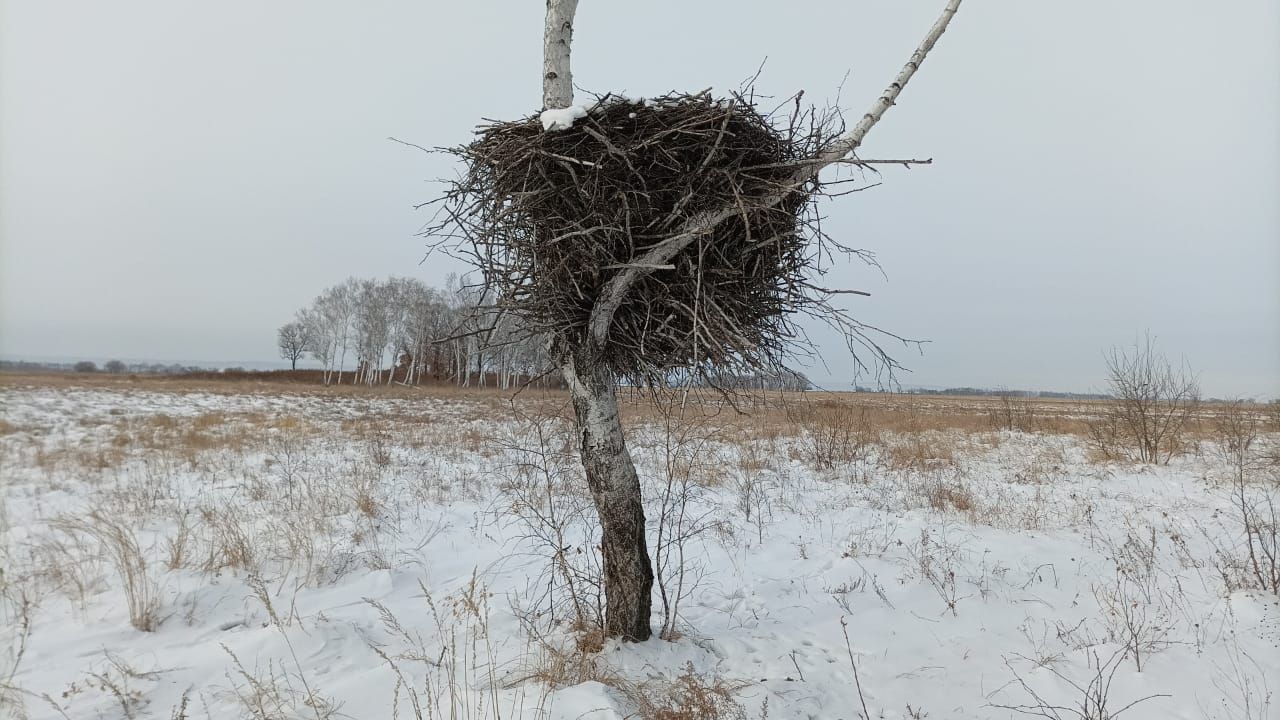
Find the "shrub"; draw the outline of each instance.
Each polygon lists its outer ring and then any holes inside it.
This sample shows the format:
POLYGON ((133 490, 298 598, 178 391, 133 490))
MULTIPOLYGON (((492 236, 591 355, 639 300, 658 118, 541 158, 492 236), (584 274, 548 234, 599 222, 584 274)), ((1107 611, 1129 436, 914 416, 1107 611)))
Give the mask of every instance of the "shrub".
POLYGON ((1106 405, 1101 417, 1090 424, 1089 435, 1095 450, 1106 458, 1123 457, 1145 463, 1166 463, 1182 450, 1184 434, 1199 405, 1199 386, 1194 376, 1186 366, 1177 368, 1156 349, 1153 338, 1147 336, 1144 343, 1135 343, 1131 351, 1113 348, 1106 357, 1109 390, 1116 400, 1106 405))

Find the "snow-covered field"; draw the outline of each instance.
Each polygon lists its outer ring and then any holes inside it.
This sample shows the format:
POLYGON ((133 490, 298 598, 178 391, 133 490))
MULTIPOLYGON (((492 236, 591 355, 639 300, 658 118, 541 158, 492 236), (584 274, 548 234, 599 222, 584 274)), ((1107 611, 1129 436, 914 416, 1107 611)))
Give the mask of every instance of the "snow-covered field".
MULTIPOLYGON (((1098 462, 1076 436, 984 430, 825 433, 823 427, 727 413, 669 423, 655 411, 635 412, 631 439, 649 502, 650 550, 658 562, 654 625, 665 637, 640 644, 602 643, 589 627, 599 608, 591 514, 559 400, 533 396, 511 406, 496 396, 462 394, 240 394, 10 385, 3 390, 0 621, 7 649, 0 659, 0 716, 40 718, 663 718, 935 718, 1218 718, 1223 720, 1280 718, 1280 608, 1275 594, 1257 588, 1228 463, 1209 440, 1165 467, 1098 462)), ((1275 468, 1252 468, 1245 492, 1251 500, 1277 497, 1275 468)))

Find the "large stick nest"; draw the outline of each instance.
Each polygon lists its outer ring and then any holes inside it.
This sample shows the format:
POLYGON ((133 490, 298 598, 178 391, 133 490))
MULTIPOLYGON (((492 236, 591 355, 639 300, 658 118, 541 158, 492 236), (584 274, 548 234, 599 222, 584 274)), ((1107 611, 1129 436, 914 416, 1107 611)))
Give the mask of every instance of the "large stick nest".
POLYGON ((606 283, 702 213, 733 207, 738 212, 695 240, 664 264, 646 269, 615 312, 607 341, 592 357, 622 377, 645 381, 663 377, 673 370, 773 369, 803 337, 793 320, 796 312, 816 315, 865 342, 862 326, 829 306, 831 292, 813 284, 832 248, 852 253, 823 234, 815 199, 824 192, 817 178, 797 182, 797 169, 830 145, 843 129, 837 116, 799 108, 766 114, 743 94, 720 100, 703 93, 636 101, 606 95, 568 129, 545 130, 538 116, 483 125, 472 143, 448 150, 464 161, 465 172, 442 198, 444 214, 428 231, 479 267, 491 301, 529 332, 550 336, 557 352, 575 352, 587 344, 588 319, 606 283))

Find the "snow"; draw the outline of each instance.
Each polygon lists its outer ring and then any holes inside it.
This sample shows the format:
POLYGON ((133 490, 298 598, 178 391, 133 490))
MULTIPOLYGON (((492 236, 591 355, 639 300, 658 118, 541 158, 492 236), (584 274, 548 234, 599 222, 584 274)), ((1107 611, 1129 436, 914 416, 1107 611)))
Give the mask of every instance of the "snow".
POLYGON ((540 120, 545 131, 554 131, 570 129, 576 120, 588 116, 585 107, 574 105, 566 108, 544 110, 540 115, 540 120))
MULTIPOLYGON (((924 434, 926 446, 955 445, 955 458, 902 467, 875 453, 831 468, 815 469, 797 439, 764 432, 743 443, 717 432, 699 446, 687 517, 699 519, 686 548, 689 585, 674 640, 605 645, 596 662, 608 672, 555 688, 531 677, 540 653, 528 627, 541 609, 549 554, 526 520, 539 476, 527 472, 534 458, 553 458, 559 511, 588 508, 562 427, 534 412, 515 417, 503 399, 464 395, 252 394, 12 387, 3 390, 3 537, 0 625, 18 648, 21 595, 30 600, 30 630, 20 662, 0 654, 0 681, 20 689, 28 717, 171 717, 187 696, 189 718, 244 717, 255 684, 275 690, 262 700, 282 717, 316 717, 327 706, 353 718, 413 717, 411 696, 448 716, 612 720, 636 714, 627 687, 674 682, 691 667, 698 678, 724 678, 748 717, 791 718, 856 718, 861 711, 849 659, 855 657, 867 707, 874 718, 1019 718, 1000 706, 1031 703, 1028 688, 1054 703, 1073 704, 1099 670, 1116 670, 1109 693, 1114 708, 1153 694, 1124 714, 1125 720, 1280 718, 1280 703, 1260 704, 1280 685, 1280 612, 1275 595, 1224 588, 1216 563, 1236 535, 1211 452, 1159 467, 1097 464, 1073 437, 1016 433, 924 434), (135 532, 159 596, 159 627, 152 633, 131 628, 121 579, 111 562, 57 525, 96 509, 135 532), (1122 610, 1140 608, 1148 627, 1140 663, 1123 653, 1122 610), (934 507, 928 491, 937 485, 968 488, 974 508, 934 507), (237 566, 225 555, 240 537, 253 549, 252 567, 237 566), (186 558, 168 562, 186 526, 186 558), (535 454, 539 428, 554 439, 535 454)), ((646 426, 631 435, 652 521, 658 514, 666 456, 659 428, 646 426)), ((564 528, 573 563, 591 562, 590 523, 568 513, 564 528)), ((548 642, 574 642, 568 627, 539 624, 548 642)))

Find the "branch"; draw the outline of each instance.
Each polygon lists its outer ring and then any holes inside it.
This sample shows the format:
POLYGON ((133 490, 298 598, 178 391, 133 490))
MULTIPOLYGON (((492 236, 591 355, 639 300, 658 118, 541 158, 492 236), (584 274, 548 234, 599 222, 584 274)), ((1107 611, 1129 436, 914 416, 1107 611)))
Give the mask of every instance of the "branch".
MULTIPOLYGON (((908 168, 914 165, 929 165, 933 164, 933 158, 921 159, 863 159, 855 157, 837 159, 830 164, 848 164, 863 167, 868 167, 876 165, 901 165, 908 168)), ((746 166, 741 169, 745 171, 784 167, 808 167, 818 160, 809 160, 746 166)))
POLYGON ((894 80, 849 133, 835 143, 826 151, 815 158, 813 167, 799 169, 793 178, 798 186, 815 176, 824 167, 843 158, 854 151, 860 146, 866 135, 879 121, 896 100, 908 82, 912 78, 947 27, 959 7, 961 0, 950 0, 919 46, 894 80))
MULTIPOLYGON (((901 71, 850 132, 838 140, 828 149, 797 169, 790 184, 759 200, 758 207, 765 208, 775 206, 799 187, 816 177, 823 168, 842 161, 859 147, 867 134, 880 120, 916 72, 945 30, 960 5, 961 0, 948 0, 946 7, 901 71)), ((613 317, 630 288, 657 266, 663 266, 698 237, 708 233, 720 223, 739 214, 739 207, 727 207, 717 211, 703 212, 689 220, 680 232, 667 238, 644 254, 630 262, 626 270, 613 276, 604 287, 592 310, 589 325, 589 339, 598 348, 603 347, 607 340, 613 317)), ((568 52, 566 43, 564 58, 567 70, 568 52)), ((560 0, 575 5, 577 0, 560 0)), ((550 22, 552 11, 549 5, 548 16, 550 22)))
POLYGON ((548 0, 544 36, 543 93, 544 110, 568 108, 573 103, 573 90, 570 60, 573 22, 579 0, 548 0))

